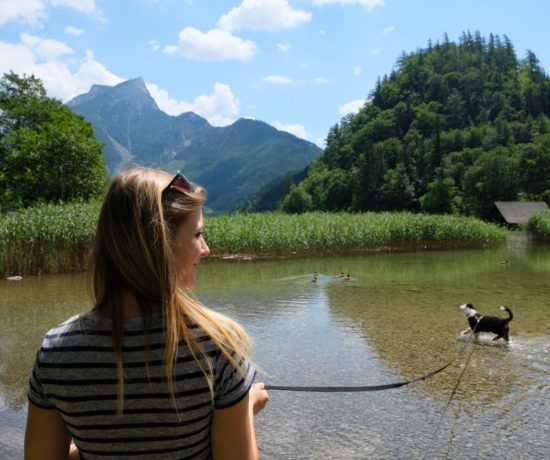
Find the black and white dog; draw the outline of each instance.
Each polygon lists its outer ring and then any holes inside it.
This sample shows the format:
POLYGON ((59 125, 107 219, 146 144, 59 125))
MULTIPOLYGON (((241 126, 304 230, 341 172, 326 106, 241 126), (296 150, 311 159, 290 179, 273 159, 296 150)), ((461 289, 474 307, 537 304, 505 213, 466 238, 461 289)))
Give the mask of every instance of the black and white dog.
POLYGON ((492 339, 495 340, 502 338, 507 342, 509 342, 509 323, 513 318, 512 310, 505 306, 500 306, 500 310, 505 310, 509 316, 508 318, 502 318, 494 316, 484 316, 479 313, 471 303, 460 305, 460 309, 463 310, 466 316, 470 327, 461 333, 463 335, 472 332, 474 335, 474 339, 477 339, 477 334, 480 332, 490 332, 496 334, 498 334, 492 339))

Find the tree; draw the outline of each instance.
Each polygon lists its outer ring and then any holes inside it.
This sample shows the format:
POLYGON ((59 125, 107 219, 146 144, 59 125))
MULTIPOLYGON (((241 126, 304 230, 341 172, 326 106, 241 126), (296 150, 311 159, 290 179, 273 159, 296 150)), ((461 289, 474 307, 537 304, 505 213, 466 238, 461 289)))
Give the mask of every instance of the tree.
POLYGON ((108 179, 101 143, 95 139, 91 126, 60 101, 46 96, 46 92, 40 80, 33 76, 19 76, 11 71, 0 80, 0 208, 3 210, 29 206, 39 202, 56 202, 80 199, 87 200, 102 193, 108 179))
POLYGON ((538 137, 533 143, 523 145, 520 151, 520 160, 519 167, 522 192, 529 194, 536 199, 540 199, 547 190, 550 190, 550 134, 546 134, 538 137))
POLYGON ((517 172, 519 168, 519 161, 518 156, 514 150, 500 146, 492 150, 483 153, 466 172, 463 185, 464 201, 465 206, 469 213, 482 218, 491 218, 494 208, 494 201, 500 200, 507 201, 516 200, 519 189, 519 177, 517 172))
POLYGON ((311 196, 304 190, 302 186, 298 186, 292 185, 289 192, 283 199, 281 202, 280 207, 283 212, 291 214, 296 214, 303 213, 307 211, 311 210, 312 206, 311 196))
POLYGON ((402 163, 398 163, 396 167, 392 169, 388 169, 384 177, 384 183, 380 189, 380 198, 384 208, 390 210, 404 210, 413 208, 414 195, 414 188, 409 179, 405 167, 402 163))
POLYGON ((420 197, 420 202, 422 210, 431 213, 437 213, 456 214, 456 191, 455 182, 452 177, 438 177, 428 185, 427 193, 420 197))

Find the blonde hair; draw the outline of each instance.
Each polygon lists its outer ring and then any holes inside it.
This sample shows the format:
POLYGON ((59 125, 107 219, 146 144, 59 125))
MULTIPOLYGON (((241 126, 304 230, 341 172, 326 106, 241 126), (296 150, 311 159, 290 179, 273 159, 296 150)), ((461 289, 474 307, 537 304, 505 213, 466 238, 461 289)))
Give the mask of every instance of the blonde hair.
POLYGON ((90 266, 90 285, 95 311, 102 315, 109 315, 112 320, 113 341, 117 372, 117 410, 121 414, 124 403, 124 377, 122 351, 123 321, 124 317, 121 296, 122 287, 131 292, 137 300, 142 316, 147 319, 155 309, 160 309, 164 322, 165 346, 165 373, 169 389, 175 404, 174 373, 179 341, 184 339, 193 357, 205 375, 212 396, 214 371, 212 362, 199 342, 191 331, 189 326, 198 325, 208 336, 236 370, 242 373, 239 363, 243 358, 250 361, 251 345, 250 338, 239 324, 227 317, 208 309, 187 295, 177 284, 177 270, 172 248, 172 239, 176 230, 191 213, 202 207, 206 199, 206 191, 202 188, 193 184, 190 191, 171 189, 162 192, 171 179, 170 175, 154 169, 136 168, 119 174, 113 179, 101 208, 90 266))

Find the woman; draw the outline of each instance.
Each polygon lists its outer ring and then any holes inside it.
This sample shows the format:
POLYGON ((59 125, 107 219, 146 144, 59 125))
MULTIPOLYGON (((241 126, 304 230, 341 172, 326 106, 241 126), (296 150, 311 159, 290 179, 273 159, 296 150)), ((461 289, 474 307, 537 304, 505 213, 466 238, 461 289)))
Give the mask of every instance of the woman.
POLYGON ((90 281, 94 305, 90 312, 73 317, 48 332, 37 355, 29 385, 29 406, 25 440, 25 459, 108 458, 170 459, 175 458, 254 459, 258 457, 253 416, 265 406, 269 398, 262 383, 251 385, 255 372, 250 363, 250 340, 241 327, 229 318, 209 310, 185 294, 182 289, 195 287, 197 266, 210 253, 202 234, 202 207, 206 199, 205 190, 191 183, 179 173, 173 178, 160 171, 139 168, 116 175, 108 191, 100 213, 95 243, 90 263, 90 281))

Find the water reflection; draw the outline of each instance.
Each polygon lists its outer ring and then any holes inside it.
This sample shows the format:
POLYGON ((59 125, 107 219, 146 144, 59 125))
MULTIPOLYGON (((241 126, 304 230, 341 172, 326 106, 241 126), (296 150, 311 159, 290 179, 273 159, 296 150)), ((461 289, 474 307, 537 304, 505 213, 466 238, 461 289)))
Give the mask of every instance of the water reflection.
MULTIPOLYGON (((262 379, 276 385, 363 385, 389 383, 417 377, 442 365, 466 347, 462 358, 444 372, 431 379, 397 390, 360 394, 314 394, 273 392, 269 409, 260 415, 257 424, 263 459, 445 458, 543 458, 549 450, 550 324, 547 302, 549 296, 550 248, 528 245, 520 238, 503 247, 491 250, 411 253, 370 253, 356 256, 264 261, 208 261, 201 266, 196 295, 206 304, 241 321, 256 341, 256 360, 263 370, 262 379), (514 311, 510 346, 498 346, 489 341, 467 345, 458 335, 467 325, 458 304, 472 301, 484 314, 499 314, 498 305, 506 304, 514 311), (352 281, 342 281, 337 275, 341 272, 351 273, 352 281), (316 283, 311 282, 313 272, 320 273, 316 283), (452 402, 448 401, 460 378, 452 402)), ((52 325, 88 307, 84 274, 27 278, 19 283, 0 281, 0 414, 0 458, 21 458, 25 403, 25 386, 36 349, 44 332, 52 325)))
POLYGON ((0 378, 0 400, 11 409, 19 409, 26 403, 25 380, 41 340, 46 331, 55 324, 59 323, 71 315, 88 308, 84 276, 80 274, 76 275, 30 277, 18 282, 6 281, 0 282, 0 313, 2 320, 0 324, 0 364, 2 372, 0 378))

